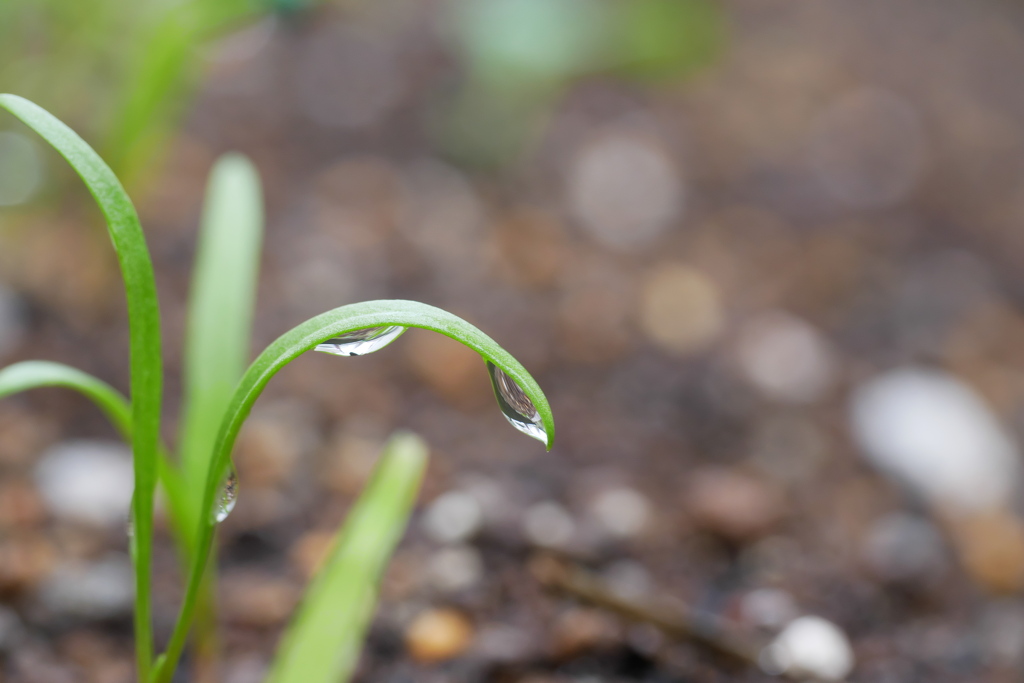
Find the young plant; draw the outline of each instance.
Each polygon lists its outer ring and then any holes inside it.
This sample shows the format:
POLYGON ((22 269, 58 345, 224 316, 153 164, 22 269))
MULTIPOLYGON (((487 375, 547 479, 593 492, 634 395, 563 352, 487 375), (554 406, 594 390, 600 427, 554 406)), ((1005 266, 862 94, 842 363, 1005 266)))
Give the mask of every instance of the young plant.
MULTIPOLYGON (((237 437, 254 404, 271 378, 291 361, 312 350, 340 356, 365 355, 387 346, 411 326, 436 331, 469 346, 482 356, 501 411, 514 427, 552 447, 554 435, 553 417, 544 393, 522 365, 484 333, 451 313, 420 303, 393 299, 345 305, 305 321, 277 339, 242 373, 248 349, 262 222, 259 182, 255 170, 247 160, 234 154, 219 160, 211 178, 191 294, 185 368, 185 398, 179 460, 173 461, 159 441, 162 372, 158 302, 150 258, 136 211, 113 172, 77 134, 37 105, 14 95, 0 95, 0 105, 47 140, 78 172, 104 214, 122 272, 128 304, 131 357, 131 402, 104 382, 72 368, 45 361, 22 362, 0 370, 0 397, 37 387, 62 385, 93 399, 132 445, 135 479, 129 546, 135 569, 135 629, 138 681, 150 683, 170 683, 197 614, 205 609, 207 624, 199 638, 212 638, 212 578, 209 571, 216 526, 230 511, 238 488, 230 458, 237 437), (188 578, 178 618, 164 653, 154 658, 151 586, 154 494, 159 481, 167 496, 169 513, 188 578)), ((325 683, 348 679, 373 607, 380 574, 406 524, 426 462, 427 448, 417 436, 398 433, 389 441, 371 479, 334 542, 328 559, 312 582, 283 639, 269 678, 273 683, 325 683)))

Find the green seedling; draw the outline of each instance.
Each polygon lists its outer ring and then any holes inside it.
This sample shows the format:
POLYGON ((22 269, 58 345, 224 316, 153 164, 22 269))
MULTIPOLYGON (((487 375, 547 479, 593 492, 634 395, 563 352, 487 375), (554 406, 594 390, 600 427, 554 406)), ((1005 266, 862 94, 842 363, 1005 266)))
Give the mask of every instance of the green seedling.
MULTIPOLYGON (((257 172, 244 157, 229 154, 218 162, 211 177, 191 293, 186 353, 184 418, 177 459, 159 442, 162 374, 159 310, 151 261, 137 213, 116 176, 91 147, 63 123, 33 103, 13 95, 0 95, 0 105, 46 139, 71 165, 89 188, 104 216, 121 268, 128 305, 131 358, 131 401, 103 381, 64 365, 43 361, 22 362, 0 370, 0 397, 43 386, 70 387, 94 401, 132 446, 135 481, 129 539, 136 581, 135 629, 138 681, 169 683, 204 603, 207 621, 212 623, 211 571, 216 525, 230 513, 239 487, 230 458, 238 434, 262 390, 278 371, 310 350, 341 356, 364 355, 384 348, 412 327, 438 331, 480 353, 501 411, 514 427, 552 447, 555 423, 541 388, 517 360, 476 327, 441 309, 411 301, 386 300, 349 304, 309 319, 277 338, 246 369, 262 230, 262 203, 257 172), (155 657, 151 610, 154 498, 158 484, 166 494, 172 526, 188 579, 177 622, 164 652, 155 657)), ((274 683, 315 683, 348 680, 374 606, 379 577, 408 520, 427 459, 427 448, 417 436, 400 432, 390 439, 368 485, 359 498, 285 634, 268 679, 274 683)), ((208 623, 195 634, 197 650, 214 634, 208 623)))

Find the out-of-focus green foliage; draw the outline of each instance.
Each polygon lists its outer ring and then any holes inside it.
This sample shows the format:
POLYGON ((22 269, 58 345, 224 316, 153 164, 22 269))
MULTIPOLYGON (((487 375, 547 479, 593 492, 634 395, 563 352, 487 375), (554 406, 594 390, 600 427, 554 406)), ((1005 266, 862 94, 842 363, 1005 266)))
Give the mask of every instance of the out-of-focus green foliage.
POLYGON ((672 79, 686 76, 698 69, 710 65, 720 53, 725 41, 725 17, 715 0, 625 0, 616 6, 616 61, 622 74, 641 79, 672 79))
POLYGON ((486 164, 502 164, 522 150, 541 127, 554 102, 571 80, 594 75, 609 74, 643 82, 679 80, 712 63, 722 50, 726 37, 724 13, 717 0, 450 0, 447 24, 468 71, 468 84, 453 103, 438 129, 443 147, 463 161, 486 164))
POLYGON ((271 0, 1 0, 0 5, 0 91, 13 92, 39 102, 92 139, 102 140, 101 151, 119 177, 130 183, 140 177, 174 125, 199 75, 198 48, 213 38, 269 11, 301 9, 297 3, 271 0))

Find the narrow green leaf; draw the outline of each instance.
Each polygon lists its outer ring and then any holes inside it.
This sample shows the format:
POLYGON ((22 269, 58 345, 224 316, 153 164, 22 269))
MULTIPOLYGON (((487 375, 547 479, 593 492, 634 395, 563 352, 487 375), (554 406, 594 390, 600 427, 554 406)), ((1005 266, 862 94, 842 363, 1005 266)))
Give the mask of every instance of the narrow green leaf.
POLYGON ((194 530, 210 460, 222 417, 249 359, 251 329, 263 228, 262 198, 258 173, 250 161, 237 153, 222 156, 214 167, 210 177, 193 274, 185 354, 183 425, 179 442, 184 477, 190 492, 191 525, 189 532, 194 530))
POLYGON ((390 439, 368 485, 349 514, 344 526, 336 538, 327 560, 310 585, 282 641, 266 683, 337 683, 348 679, 356 663, 366 629, 373 613, 379 581, 388 560, 402 535, 415 500, 427 461, 428 449, 422 439, 412 433, 397 433, 390 439))
POLYGON ((214 525, 211 514, 220 481, 228 469, 231 453, 241 427, 266 385, 276 373, 296 358, 326 341, 356 330, 393 326, 412 327, 432 330, 450 337, 477 351, 485 362, 493 364, 514 381, 533 405, 542 420, 548 450, 552 447, 555 431, 551 409, 540 387, 519 362, 482 331, 453 314, 422 303, 399 300, 383 300, 353 304, 328 311, 297 326, 277 339, 250 366, 237 389, 222 424, 206 484, 194 561, 180 615, 167 650, 167 657, 153 679, 159 683, 168 683, 183 649, 196 604, 196 600, 212 544, 214 525))
POLYGON ((158 446, 162 377, 160 322, 154 275, 146 242, 135 208, 115 175, 91 147, 67 126, 39 106, 16 95, 0 94, 0 108, 6 109, 39 134, 64 157, 84 181, 106 219, 108 230, 122 271, 128 307, 131 359, 132 413, 132 438, 135 484, 134 508, 135 536, 137 544, 135 626, 137 661, 140 680, 148 680, 153 654, 151 611, 151 568, 154 494, 158 473, 158 446))
POLYGON ((78 391, 94 402, 105 414, 126 441, 131 442, 131 409, 127 400, 115 389, 108 384, 86 373, 62 364, 46 361, 25 361, 3 368, 0 372, 0 398, 33 389, 45 387, 63 387, 78 391))
POLYGON ((248 0, 188 0, 155 7, 150 20, 135 30, 137 40, 129 47, 133 58, 119 98, 113 125, 109 129, 104 149, 112 165, 130 186, 146 170, 145 166, 160 149, 179 115, 199 75, 199 48, 218 33, 258 15, 258 5, 248 0))

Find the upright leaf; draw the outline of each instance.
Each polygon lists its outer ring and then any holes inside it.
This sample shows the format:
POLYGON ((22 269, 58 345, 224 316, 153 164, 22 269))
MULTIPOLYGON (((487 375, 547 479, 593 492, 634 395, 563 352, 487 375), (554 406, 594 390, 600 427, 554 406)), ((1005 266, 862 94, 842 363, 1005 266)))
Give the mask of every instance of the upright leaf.
POLYGON ((212 171, 208 187, 191 287, 185 357, 183 422, 179 445, 184 477, 191 495, 189 532, 194 530, 210 460, 222 417, 249 359, 250 340, 263 228, 262 196, 257 171, 248 159, 238 154, 222 156, 212 171))
POLYGON ((38 133, 66 159, 84 181, 105 217, 124 280, 128 309, 131 356, 132 437, 135 489, 134 502, 135 536, 137 544, 135 626, 137 660, 140 680, 147 680, 152 661, 151 588, 151 568, 154 494, 158 473, 157 451, 158 445, 162 379, 162 367, 159 311, 154 275, 146 242, 135 208, 115 175, 91 147, 67 126, 39 106, 19 96, 4 94, 0 96, 0 108, 6 109, 38 133))
POLYGON ((282 641, 266 683, 337 683, 348 679, 356 663, 364 635, 373 612, 380 577, 406 526, 427 461, 427 446, 420 438, 410 433, 398 433, 390 439, 368 485, 351 511, 324 564, 309 587, 282 641))

